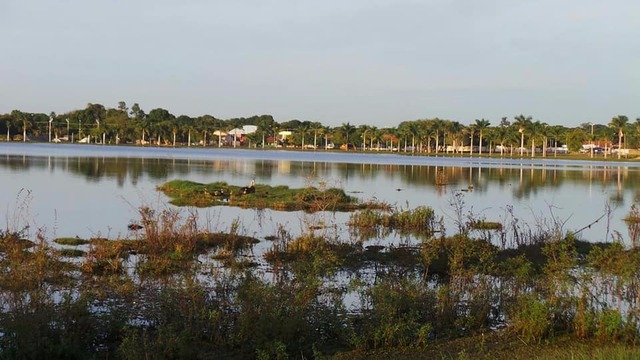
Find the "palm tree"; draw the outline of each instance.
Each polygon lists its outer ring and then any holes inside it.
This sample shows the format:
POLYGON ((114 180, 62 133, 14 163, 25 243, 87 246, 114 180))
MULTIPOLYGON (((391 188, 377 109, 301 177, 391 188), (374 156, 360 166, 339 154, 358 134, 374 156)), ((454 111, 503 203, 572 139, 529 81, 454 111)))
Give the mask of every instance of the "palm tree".
POLYGON ((402 122, 398 127, 399 133, 401 133, 405 139, 404 150, 406 153, 407 149, 408 137, 412 137, 412 152, 415 152, 415 138, 418 133, 418 127, 416 123, 412 121, 408 122, 402 122))
POLYGON ((565 127, 560 125, 556 125, 558 126, 552 126, 548 128, 547 133, 550 138, 554 140, 554 157, 557 157, 558 142, 558 138, 559 139, 564 135, 565 127))
POLYGON ((489 127, 483 131, 483 140, 488 143, 488 154, 491 155, 494 147, 494 141, 496 137, 496 133, 495 128, 491 128, 489 127))
POLYGON ((421 137, 421 142, 425 140, 426 140, 427 144, 426 143, 428 153, 431 153, 431 142, 435 135, 435 129, 431 126, 431 121, 427 120, 423 120, 421 124, 421 133, 423 137, 421 137))
POLYGON ((482 154, 483 142, 483 137, 485 129, 489 127, 491 123, 483 118, 479 120, 477 118, 475 121, 475 127, 479 134, 479 153, 482 154))
MULTIPOLYGON (((329 136, 331 133, 331 128, 327 126, 324 126, 320 129, 321 135, 324 135, 324 149, 327 150, 329 149, 329 136)), ((333 136, 331 138, 333 141, 333 136)))
POLYGON ((622 146, 622 142, 624 135, 624 129, 627 125, 628 121, 628 117, 623 115, 619 115, 613 118, 612 119, 609 124, 611 128, 618 132, 618 160, 621 156, 622 146))
POLYGON ((440 131, 444 129, 444 125, 445 125, 444 121, 438 118, 436 118, 431 121, 430 125, 431 129, 435 132, 435 153, 438 154, 439 149, 439 145, 440 131))
POLYGON ((371 134, 369 138, 370 143, 369 148, 370 150, 373 149, 373 143, 377 136, 377 131, 378 131, 377 127, 373 126, 370 126, 368 130, 369 130, 370 134, 371 134))
POLYGON ((395 140, 398 140, 398 149, 399 147, 399 139, 397 138, 395 129, 391 128, 386 128, 381 130, 382 134, 382 138, 385 142, 389 151, 393 151, 393 144, 395 140))
POLYGON ((464 126, 458 122, 456 121, 449 121, 447 125, 447 130, 452 141, 452 145, 454 153, 458 152, 457 151, 457 142, 461 137, 463 129, 464 131, 464 126))
POLYGON ((29 115, 17 110, 13 110, 15 111, 12 111, 12 116, 16 122, 20 123, 21 121, 22 123, 23 135, 23 142, 26 142, 27 137, 26 132, 27 134, 27 129, 31 128, 32 124, 29 120, 28 116, 29 115))
POLYGON ((407 130, 409 131, 409 132, 412 138, 412 153, 416 153, 416 146, 415 142, 416 136, 419 136, 420 132, 420 128, 417 122, 413 121, 408 124, 407 130))
POLYGON ((346 141, 346 149, 348 152, 349 148, 349 135, 355 128, 355 126, 351 125, 348 121, 347 123, 343 123, 340 130, 345 135, 346 141))
POLYGON ((310 124, 307 122, 302 122, 298 128, 301 134, 301 146, 304 151, 305 148, 305 138, 307 133, 310 129, 310 124))
POLYGON ((310 131, 311 129, 314 133, 314 149, 317 149, 317 136, 318 132, 322 130, 322 124, 319 122, 312 122, 310 125, 310 131))
POLYGON ((7 130, 6 141, 9 142, 10 140, 10 129, 11 123, 8 117, 5 121, 6 129, 7 130))
POLYGON ((532 117, 530 116, 525 117, 525 116, 521 114, 519 115, 514 117, 514 121, 513 125, 517 128, 521 136, 520 147, 520 153, 521 157, 523 155, 524 147, 524 134, 527 129, 531 123, 532 121, 532 117))
POLYGON ((376 146, 376 150, 379 151, 380 151, 380 141, 383 140, 384 130, 382 129, 375 128, 373 131, 373 135, 371 139, 372 145, 375 140, 377 142, 376 146))
POLYGON ((544 127, 548 124, 544 123, 543 123, 538 120, 534 121, 536 122, 532 122, 529 124, 529 128, 531 143, 531 157, 535 157, 535 143, 536 139, 542 137, 544 132, 544 127))
MULTIPOLYGON (((397 130, 399 138, 404 139, 404 152, 407 152, 407 137, 410 136, 410 129, 409 131, 407 124, 409 123, 402 123, 398 128, 398 130, 397 130)), ((400 144, 398 144, 399 151, 400 151, 400 144)))
POLYGON ((505 126, 499 126, 495 128, 494 136, 496 141, 499 142, 500 146, 500 155, 502 156, 504 153, 504 145, 505 143, 508 139, 508 135, 509 127, 505 126))
POLYGON ((362 136, 362 150, 364 151, 366 148, 366 136, 368 131, 370 131, 370 127, 367 125, 361 125, 359 128, 361 131, 363 135, 362 136))
POLYGON ((476 131, 476 127, 475 124, 472 124, 468 126, 467 131, 469 133, 470 141, 470 154, 472 157, 473 153, 474 137, 476 131))

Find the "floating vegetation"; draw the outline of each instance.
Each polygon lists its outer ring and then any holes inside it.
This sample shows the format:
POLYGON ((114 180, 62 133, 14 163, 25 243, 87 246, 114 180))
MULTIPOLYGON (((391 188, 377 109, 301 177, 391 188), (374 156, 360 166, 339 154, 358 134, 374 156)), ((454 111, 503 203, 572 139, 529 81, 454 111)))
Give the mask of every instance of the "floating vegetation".
POLYGON ((248 249, 253 245, 259 243, 258 239, 252 237, 235 234, 223 233, 203 233, 198 236, 197 243, 197 248, 203 250, 210 249, 214 249, 222 247, 231 250, 235 253, 238 251, 248 249))
POLYGON ((65 257, 69 257, 73 258, 78 257, 83 257, 86 253, 85 251, 78 249, 71 249, 65 248, 63 249, 58 249, 57 251, 60 256, 65 257))
POLYGON ((401 232, 410 232, 430 236, 438 229, 439 223, 436 219, 434 210, 430 207, 425 206, 421 206, 414 209, 404 210, 389 209, 385 210, 370 209, 368 208, 351 214, 348 222, 349 226, 357 230, 360 235, 369 235, 376 234, 381 230, 397 230, 401 232))
POLYGON ((56 243, 62 245, 77 246, 82 245, 89 244, 90 241, 76 237, 60 237, 62 238, 57 238, 53 240, 56 243))
POLYGON ((476 230, 502 230, 503 227, 501 223, 497 222, 484 221, 480 220, 478 221, 471 221, 469 224, 470 228, 476 230))
POLYGON ((183 180, 174 180, 157 187, 161 191, 172 198, 171 203, 177 206, 191 206, 204 207, 220 205, 236 206, 244 208, 256 208, 261 209, 268 208, 276 210, 289 211, 305 210, 310 212, 319 211, 352 211, 357 209, 382 207, 382 205, 374 202, 360 203, 357 198, 349 196, 342 189, 334 188, 320 189, 311 186, 298 189, 291 189, 287 186, 273 186, 259 184, 255 184, 253 192, 247 192, 245 187, 230 185, 224 182, 218 182, 206 184, 183 180))

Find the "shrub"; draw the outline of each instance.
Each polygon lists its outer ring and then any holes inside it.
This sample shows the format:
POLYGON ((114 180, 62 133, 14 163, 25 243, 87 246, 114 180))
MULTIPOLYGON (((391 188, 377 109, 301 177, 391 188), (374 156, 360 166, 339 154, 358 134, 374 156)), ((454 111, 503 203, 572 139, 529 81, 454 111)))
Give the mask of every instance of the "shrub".
POLYGON ((511 307, 511 330, 523 338, 527 342, 539 342, 551 333, 552 329, 551 312, 547 303, 536 298, 536 295, 524 295, 511 307))

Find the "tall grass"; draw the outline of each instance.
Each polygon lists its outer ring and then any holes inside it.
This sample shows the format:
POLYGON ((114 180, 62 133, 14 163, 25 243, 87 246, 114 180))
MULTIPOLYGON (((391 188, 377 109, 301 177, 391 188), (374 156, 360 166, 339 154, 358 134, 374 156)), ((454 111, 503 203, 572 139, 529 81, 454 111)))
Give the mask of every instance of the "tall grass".
POLYGON ((567 338, 590 345, 612 344, 613 354, 625 358, 637 354, 640 293, 640 253, 632 243, 587 244, 550 222, 547 228, 535 229, 536 241, 510 248, 474 236, 462 211, 461 230, 451 236, 432 231, 438 226, 433 210, 426 208, 388 213, 363 211, 351 218, 352 224, 381 224, 430 233, 416 244, 366 249, 360 242, 350 243, 308 232, 293 238, 285 226, 280 226, 271 247, 258 267, 234 267, 233 262, 200 262, 199 254, 215 255, 221 248, 235 260, 256 241, 243 235, 240 220, 231 225, 227 233, 212 234, 200 228, 198 218, 192 213, 140 208, 140 223, 143 227, 137 240, 92 240, 82 261, 64 261, 40 233, 30 249, 10 236, 4 236, 0 250, 0 357, 9 358, 75 357, 82 358, 320 358, 346 354, 445 354, 442 343, 454 347, 458 357, 516 357, 533 352, 542 356, 583 356, 585 350, 553 349, 554 342, 567 338), (506 339, 510 348, 499 348, 500 339, 506 339))

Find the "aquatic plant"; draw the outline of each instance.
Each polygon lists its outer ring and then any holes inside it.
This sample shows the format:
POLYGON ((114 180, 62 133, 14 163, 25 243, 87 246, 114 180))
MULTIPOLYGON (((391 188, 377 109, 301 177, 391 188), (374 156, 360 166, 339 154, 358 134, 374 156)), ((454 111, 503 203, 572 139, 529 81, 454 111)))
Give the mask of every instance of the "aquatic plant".
POLYGON ((158 189, 172 198, 171 203, 178 206, 195 206, 202 207, 223 205, 228 206, 236 206, 244 208, 268 208, 286 211, 304 210, 312 212, 319 211, 351 211, 361 208, 383 206, 373 202, 359 203, 357 198, 349 196, 341 189, 309 186, 299 189, 291 189, 287 186, 272 186, 261 184, 255 184, 255 192, 247 194, 241 194, 240 187, 221 182, 206 184, 182 180, 173 180, 158 187, 158 189))
MULTIPOLYGON (((43 234, 38 234, 32 248, 25 248, 18 241, 5 239, 0 258, 0 357, 15 358, 73 356, 82 358, 99 357, 237 358, 310 357, 363 358, 378 356, 512 358, 531 353, 543 356, 590 353, 585 350, 607 345, 616 353, 636 356, 639 312, 640 253, 628 238, 606 244, 586 243, 550 220, 530 233, 545 235, 509 248, 486 240, 476 230, 468 231, 467 210, 461 212, 465 229, 448 237, 444 231, 425 237, 413 236, 411 243, 370 245, 324 236, 310 229, 294 237, 286 225, 278 225, 264 260, 242 256, 258 240, 244 235, 241 220, 234 221, 225 232, 211 233, 200 228, 197 217, 185 212, 141 208, 138 239, 92 239, 80 261, 62 256, 59 250, 49 247, 43 234), (577 345, 560 349, 555 344, 577 345)), ((389 216, 374 221, 409 228, 433 218, 429 211, 399 215, 362 211, 366 216, 389 216)), ((363 216, 362 225, 371 220, 363 216)))

